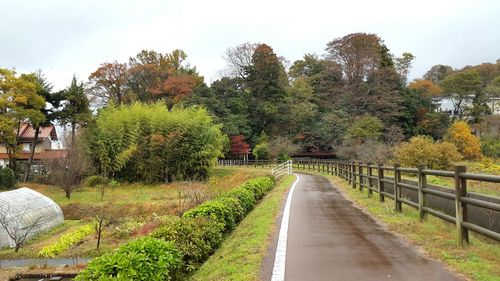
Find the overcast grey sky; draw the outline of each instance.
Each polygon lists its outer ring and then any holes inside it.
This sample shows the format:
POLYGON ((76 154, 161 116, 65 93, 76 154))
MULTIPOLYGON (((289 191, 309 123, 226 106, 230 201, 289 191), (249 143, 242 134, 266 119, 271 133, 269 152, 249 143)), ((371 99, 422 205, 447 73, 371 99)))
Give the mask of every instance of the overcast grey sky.
POLYGON ((73 1, 63 0, 0 0, 0 67, 15 68, 20 72, 29 72, 41 68, 58 89, 66 87, 74 74, 84 81, 100 63, 116 60, 122 63, 142 49, 151 49, 164 53, 177 48, 183 49, 188 55, 188 61, 210 82, 217 78, 217 71, 225 67, 222 55, 226 49, 244 42, 262 42, 271 45, 277 54, 285 57, 292 62, 307 53, 323 54, 327 42, 350 33, 359 32, 376 33, 383 39, 393 54, 399 56, 405 51, 413 53, 416 57, 410 78, 421 77, 433 64, 447 64, 456 68, 486 62, 493 62, 500 58, 500 0, 454 1, 450 0, 390 1, 364 1, 358 0, 334 1, 304 0, 300 1, 246 0, 199 0, 110 1, 100 0, 73 1))

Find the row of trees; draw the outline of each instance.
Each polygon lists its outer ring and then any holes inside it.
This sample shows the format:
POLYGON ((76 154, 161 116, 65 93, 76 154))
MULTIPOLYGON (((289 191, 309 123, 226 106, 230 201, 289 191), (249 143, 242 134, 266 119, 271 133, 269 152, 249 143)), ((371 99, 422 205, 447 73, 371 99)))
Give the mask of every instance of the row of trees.
MULTIPOLYGON (((327 42, 324 55, 308 54, 292 63, 277 55, 271 47, 262 43, 245 43, 227 50, 224 57, 228 65, 221 73, 220 78, 209 85, 187 61, 187 54, 179 49, 166 54, 144 49, 124 63, 114 61, 102 63, 89 77, 85 85, 75 78, 67 89, 55 93, 41 74, 17 75, 11 70, 1 70, 0 115, 3 120, 0 130, 0 141, 7 143, 11 155, 19 144, 15 133, 21 121, 28 121, 36 128, 45 123, 54 122, 71 126, 73 144, 76 128, 92 124, 89 104, 96 109, 139 103, 148 104, 163 102, 170 111, 175 107, 203 106, 214 119, 214 123, 222 124, 222 132, 231 137, 225 152, 227 157, 246 157, 252 152, 254 158, 262 159, 287 155, 296 150, 312 153, 337 151, 368 142, 392 145, 417 135, 427 135, 434 139, 442 139, 451 122, 458 120, 467 121, 474 129, 484 131, 479 124, 491 113, 487 103, 490 98, 500 96, 500 62, 467 67, 457 70, 441 65, 434 66, 420 79, 409 82, 408 76, 414 56, 410 52, 395 57, 377 34, 355 33, 327 42), (453 104, 453 112, 440 112, 436 99, 448 98, 453 104)), ((495 152, 499 135, 484 137, 490 141, 489 150, 495 152)))

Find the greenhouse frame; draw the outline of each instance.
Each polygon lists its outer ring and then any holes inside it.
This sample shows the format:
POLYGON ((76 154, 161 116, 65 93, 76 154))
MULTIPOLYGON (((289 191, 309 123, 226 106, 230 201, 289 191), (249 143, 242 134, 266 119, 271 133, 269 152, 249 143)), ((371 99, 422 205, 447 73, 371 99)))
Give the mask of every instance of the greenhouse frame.
POLYGON ((64 222, 64 218, 62 210, 54 201, 40 193, 28 188, 25 187, 10 191, 0 192, 0 249, 7 247, 16 247, 16 240, 20 240, 26 235, 25 242, 37 235, 38 233, 46 231, 64 222))

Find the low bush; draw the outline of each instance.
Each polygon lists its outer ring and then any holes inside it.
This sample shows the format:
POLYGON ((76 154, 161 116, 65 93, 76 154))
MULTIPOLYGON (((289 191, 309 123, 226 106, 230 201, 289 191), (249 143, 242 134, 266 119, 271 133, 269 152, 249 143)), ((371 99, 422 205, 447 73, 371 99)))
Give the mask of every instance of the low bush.
POLYGON ((241 205, 244 209, 247 214, 255 205, 257 201, 251 191, 242 187, 238 187, 226 193, 225 194, 224 196, 232 197, 237 198, 240 202, 241 205))
POLYGON ((481 139, 481 150, 484 155, 489 157, 500 158, 500 137, 482 136, 481 139))
POLYGON ((145 223, 141 223, 134 220, 126 220, 126 221, 115 227, 114 228, 112 232, 113 232, 113 236, 117 238, 126 238, 128 237, 138 230, 139 230, 143 227, 145 223))
POLYGON ((16 181, 15 174, 13 170, 7 167, 5 168, 0 167, 0 189, 12 189, 15 187, 16 181))
POLYGON ((38 257, 51 258, 55 257, 58 255, 68 249, 82 240, 87 236, 93 233, 94 231, 92 224, 87 224, 73 231, 67 233, 63 235, 55 242, 49 245, 42 248, 38 253, 38 257))
POLYGON ((182 264, 182 258, 179 251, 172 242, 168 242, 150 237, 144 237, 122 245, 117 251, 103 255, 92 260, 87 267, 77 276, 75 280, 148 280, 152 281, 159 280, 174 280, 182 264))
POLYGON ((215 200, 211 200, 200 205, 184 213, 183 217, 187 218, 204 217, 208 217, 223 224, 225 230, 230 230, 234 229, 236 223, 235 218, 234 211, 227 205, 222 202, 215 200))
POLYGON ((274 179, 271 177, 261 177, 259 178, 250 180, 243 184, 242 187, 248 190, 252 193, 253 193, 255 199, 258 200, 262 199, 267 192, 274 186, 274 179))
POLYGON ((183 218, 173 217, 164 223, 164 225, 153 232, 152 237, 167 241, 172 241, 176 247, 182 253, 184 262, 183 269, 184 272, 189 272, 194 270, 200 266, 218 247, 222 241, 224 228, 223 224, 208 218, 201 217, 199 218, 183 218))
POLYGON ((446 169, 456 162, 461 160, 462 157, 454 144, 446 142, 436 142, 431 139, 432 138, 421 136, 411 138, 408 142, 403 143, 395 149, 395 161, 404 166, 411 167, 416 167, 420 165, 424 165, 428 168, 435 169, 446 169))
POLYGON ((95 187, 99 185, 106 185, 109 183, 109 179, 105 177, 98 175, 94 175, 89 177, 85 180, 85 186, 90 187, 95 187))

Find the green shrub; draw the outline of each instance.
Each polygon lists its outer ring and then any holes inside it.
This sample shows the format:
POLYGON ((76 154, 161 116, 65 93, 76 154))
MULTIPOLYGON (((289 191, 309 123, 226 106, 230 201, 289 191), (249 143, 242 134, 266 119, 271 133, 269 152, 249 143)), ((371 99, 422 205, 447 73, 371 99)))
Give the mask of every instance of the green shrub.
POLYGON ((245 209, 245 213, 247 213, 251 210, 252 210, 256 203, 256 200, 252 192, 242 187, 238 187, 226 193, 225 194, 224 196, 232 197, 237 198, 240 202, 241 206, 245 209))
POLYGON ((150 237, 144 237, 120 246, 118 250, 93 259, 89 264, 76 278, 76 280, 149 280, 153 281, 158 280, 173 280, 182 264, 182 260, 181 255, 172 242, 168 242, 150 237))
POLYGON ((63 235, 55 242, 49 245, 42 248, 38 253, 38 257, 51 258, 55 257, 58 255, 68 249, 82 240, 87 236, 93 233, 94 231, 92 224, 87 224, 73 231, 67 233, 63 235))
POLYGON ((126 238, 130 236, 133 232, 138 230, 142 228, 143 227, 145 223, 141 223, 134 220, 127 220, 113 229, 113 236, 119 238, 126 238))
POLYGON ((456 162, 461 160, 462 158, 455 145, 447 142, 434 142, 430 137, 418 136, 410 139, 410 141, 403 143, 395 149, 395 160, 402 165, 408 167, 417 167, 420 165, 424 165, 428 168, 435 169, 446 169, 456 162))
POLYGON ((12 189, 15 187, 16 181, 15 174, 13 170, 7 167, 3 168, 0 167, 0 189, 12 189))
POLYGON ((497 137, 483 136, 485 137, 481 137, 481 148, 482 152, 485 156, 497 158, 500 158, 500 139, 497 137))
POLYGON ((188 211, 184 215, 184 217, 209 217, 222 223, 223 223, 226 231, 232 230, 236 224, 238 222, 244 217, 246 213, 252 209, 256 202, 258 200, 262 199, 265 194, 273 188, 275 182, 272 177, 260 177, 248 181, 236 189, 227 193, 220 197, 202 204, 188 211))
POLYGON ((167 241, 172 241, 176 247, 180 251, 183 256, 184 263, 183 268, 184 272, 189 272, 199 267, 218 247, 222 241, 224 228, 223 224, 208 218, 201 217, 197 218, 180 218, 176 217, 171 219, 162 226, 153 232, 153 237, 167 241))
POLYGON ((85 180, 85 186, 91 187, 95 187, 99 185, 106 185, 109 183, 109 179, 105 177, 98 175, 94 175, 89 177, 85 180))
POLYGON ((258 177, 260 178, 253 179, 248 181, 242 185, 242 188, 244 188, 248 190, 253 194, 255 199, 258 200, 262 199, 263 197, 267 192, 271 190, 274 185, 274 179, 271 177, 258 177))
POLYGON ((228 231, 234 229, 236 223, 235 218, 234 211, 227 205, 220 201, 216 200, 211 200, 200 205, 194 208, 187 211, 183 216, 187 218, 204 217, 208 217, 214 220, 223 224, 224 229, 228 231))
POLYGON ((223 196, 218 198, 215 200, 227 206, 228 206, 231 211, 231 216, 232 214, 233 219, 236 223, 240 222, 245 216, 246 215, 246 211, 238 197, 228 196, 223 196))

